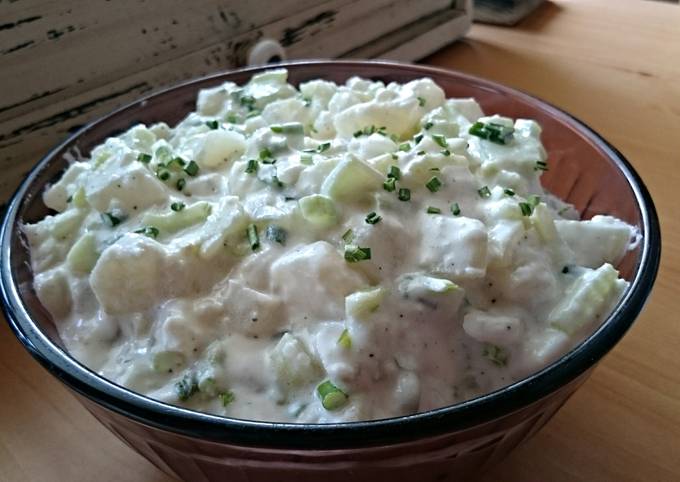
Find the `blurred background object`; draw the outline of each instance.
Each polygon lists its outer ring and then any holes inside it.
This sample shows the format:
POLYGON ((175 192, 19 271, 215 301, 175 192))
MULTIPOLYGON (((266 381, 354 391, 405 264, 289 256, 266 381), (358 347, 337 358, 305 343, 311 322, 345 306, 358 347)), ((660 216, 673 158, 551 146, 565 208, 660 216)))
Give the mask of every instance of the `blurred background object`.
POLYGON ((0 58, 2 62, 0 113, 0 168, 4 174, 0 179, 0 204, 6 201, 25 174, 47 150, 86 123, 140 97, 182 81, 250 64, 259 64, 301 58, 383 58, 406 61, 417 60, 450 43, 466 33, 471 23, 471 0, 289 0, 240 2, 220 0, 167 0, 162 3, 139 0, 119 0, 115 2, 91 2, 83 0, 63 0, 59 2, 0 2, 0 58))
POLYGON ((474 7, 474 20, 487 23, 507 25, 513 25, 533 11, 537 7, 545 0, 475 0, 474 7))

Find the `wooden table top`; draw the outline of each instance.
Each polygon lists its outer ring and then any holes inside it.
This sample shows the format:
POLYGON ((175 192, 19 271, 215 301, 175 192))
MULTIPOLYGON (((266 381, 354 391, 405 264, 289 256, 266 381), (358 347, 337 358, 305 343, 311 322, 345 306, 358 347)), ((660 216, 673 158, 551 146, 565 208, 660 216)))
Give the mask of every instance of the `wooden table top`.
MULTIPOLYGON (((680 278, 680 114, 680 6, 636 0, 567 0, 545 4, 530 18, 514 28, 475 25, 466 40, 457 43, 428 58, 425 62, 483 76, 532 93, 576 115, 609 139, 633 163, 651 191, 661 218, 664 249, 659 276, 647 307, 627 336, 596 369, 592 377, 541 432, 484 477, 483 481, 680 481, 680 294, 676 293, 680 278)), ((94 480, 101 482, 159 482, 171 480, 101 427, 57 381, 29 357, 0 319, 0 482, 94 480)))

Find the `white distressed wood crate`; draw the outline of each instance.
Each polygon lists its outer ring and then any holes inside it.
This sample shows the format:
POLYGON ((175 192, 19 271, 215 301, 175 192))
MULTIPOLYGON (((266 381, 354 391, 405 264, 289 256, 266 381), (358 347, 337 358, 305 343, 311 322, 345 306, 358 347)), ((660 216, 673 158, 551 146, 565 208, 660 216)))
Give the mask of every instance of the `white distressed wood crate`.
POLYGON ((471 0, 279 0, 275 1, 175 0, 63 0, 59 2, 32 0, 0 0, 0 173, 0 203, 5 201, 25 174, 51 147, 86 123, 144 95, 184 80, 248 64, 249 59, 259 63, 280 58, 383 58, 410 61, 419 59, 466 33, 471 21, 471 0))

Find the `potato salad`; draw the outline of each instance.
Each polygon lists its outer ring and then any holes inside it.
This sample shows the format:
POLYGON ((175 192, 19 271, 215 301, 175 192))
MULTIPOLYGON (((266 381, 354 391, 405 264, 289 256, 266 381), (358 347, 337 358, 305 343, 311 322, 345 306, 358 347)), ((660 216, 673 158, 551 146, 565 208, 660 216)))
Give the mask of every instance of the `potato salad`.
POLYGON ((196 109, 177 125, 136 125, 71 163, 59 181, 47 188, 43 201, 54 213, 23 229, 31 249, 35 293, 53 317, 67 349, 78 360, 111 381, 152 398, 199 411, 250 420, 323 423, 378 419, 410 414, 458 403, 513 383, 555 361, 600 324, 628 286, 614 267, 639 236, 631 226, 605 214, 581 221, 576 210, 542 190, 539 176, 551 168, 536 121, 484 114, 474 99, 447 99, 443 90, 427 77, 402 84, 351 78, 342 86, 322 79, 289 85, 285 69, 260 72, 244 85, 227 82, 199 92, 196 109))

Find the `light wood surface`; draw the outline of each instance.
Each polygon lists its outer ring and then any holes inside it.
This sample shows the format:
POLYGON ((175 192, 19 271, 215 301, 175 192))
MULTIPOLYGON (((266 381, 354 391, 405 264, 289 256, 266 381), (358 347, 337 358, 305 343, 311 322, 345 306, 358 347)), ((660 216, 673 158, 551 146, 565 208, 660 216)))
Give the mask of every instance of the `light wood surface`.
MULTIPOLYGON (((468 38, 428 58, 426 62, 484 76, 533 93, 575 114, 604 135, 630 159, 650 189, 661 218, 664 248, 660 273, 650 302, 631 331, 600 365, 591 378, 539 434, 484 477, 483 481, 679 481, 680 477, 680 298, 677 287, 680 282, 680 25, 680 7, 671 4, 628 0, 572 0, 549 3, 515 29, 475 25, 468 38)), ((15 341, 4 323, 0 323, 0 482, 35 481, 161 482, 170 480, 98 425, 58 382, 37 365, 15 341)))

